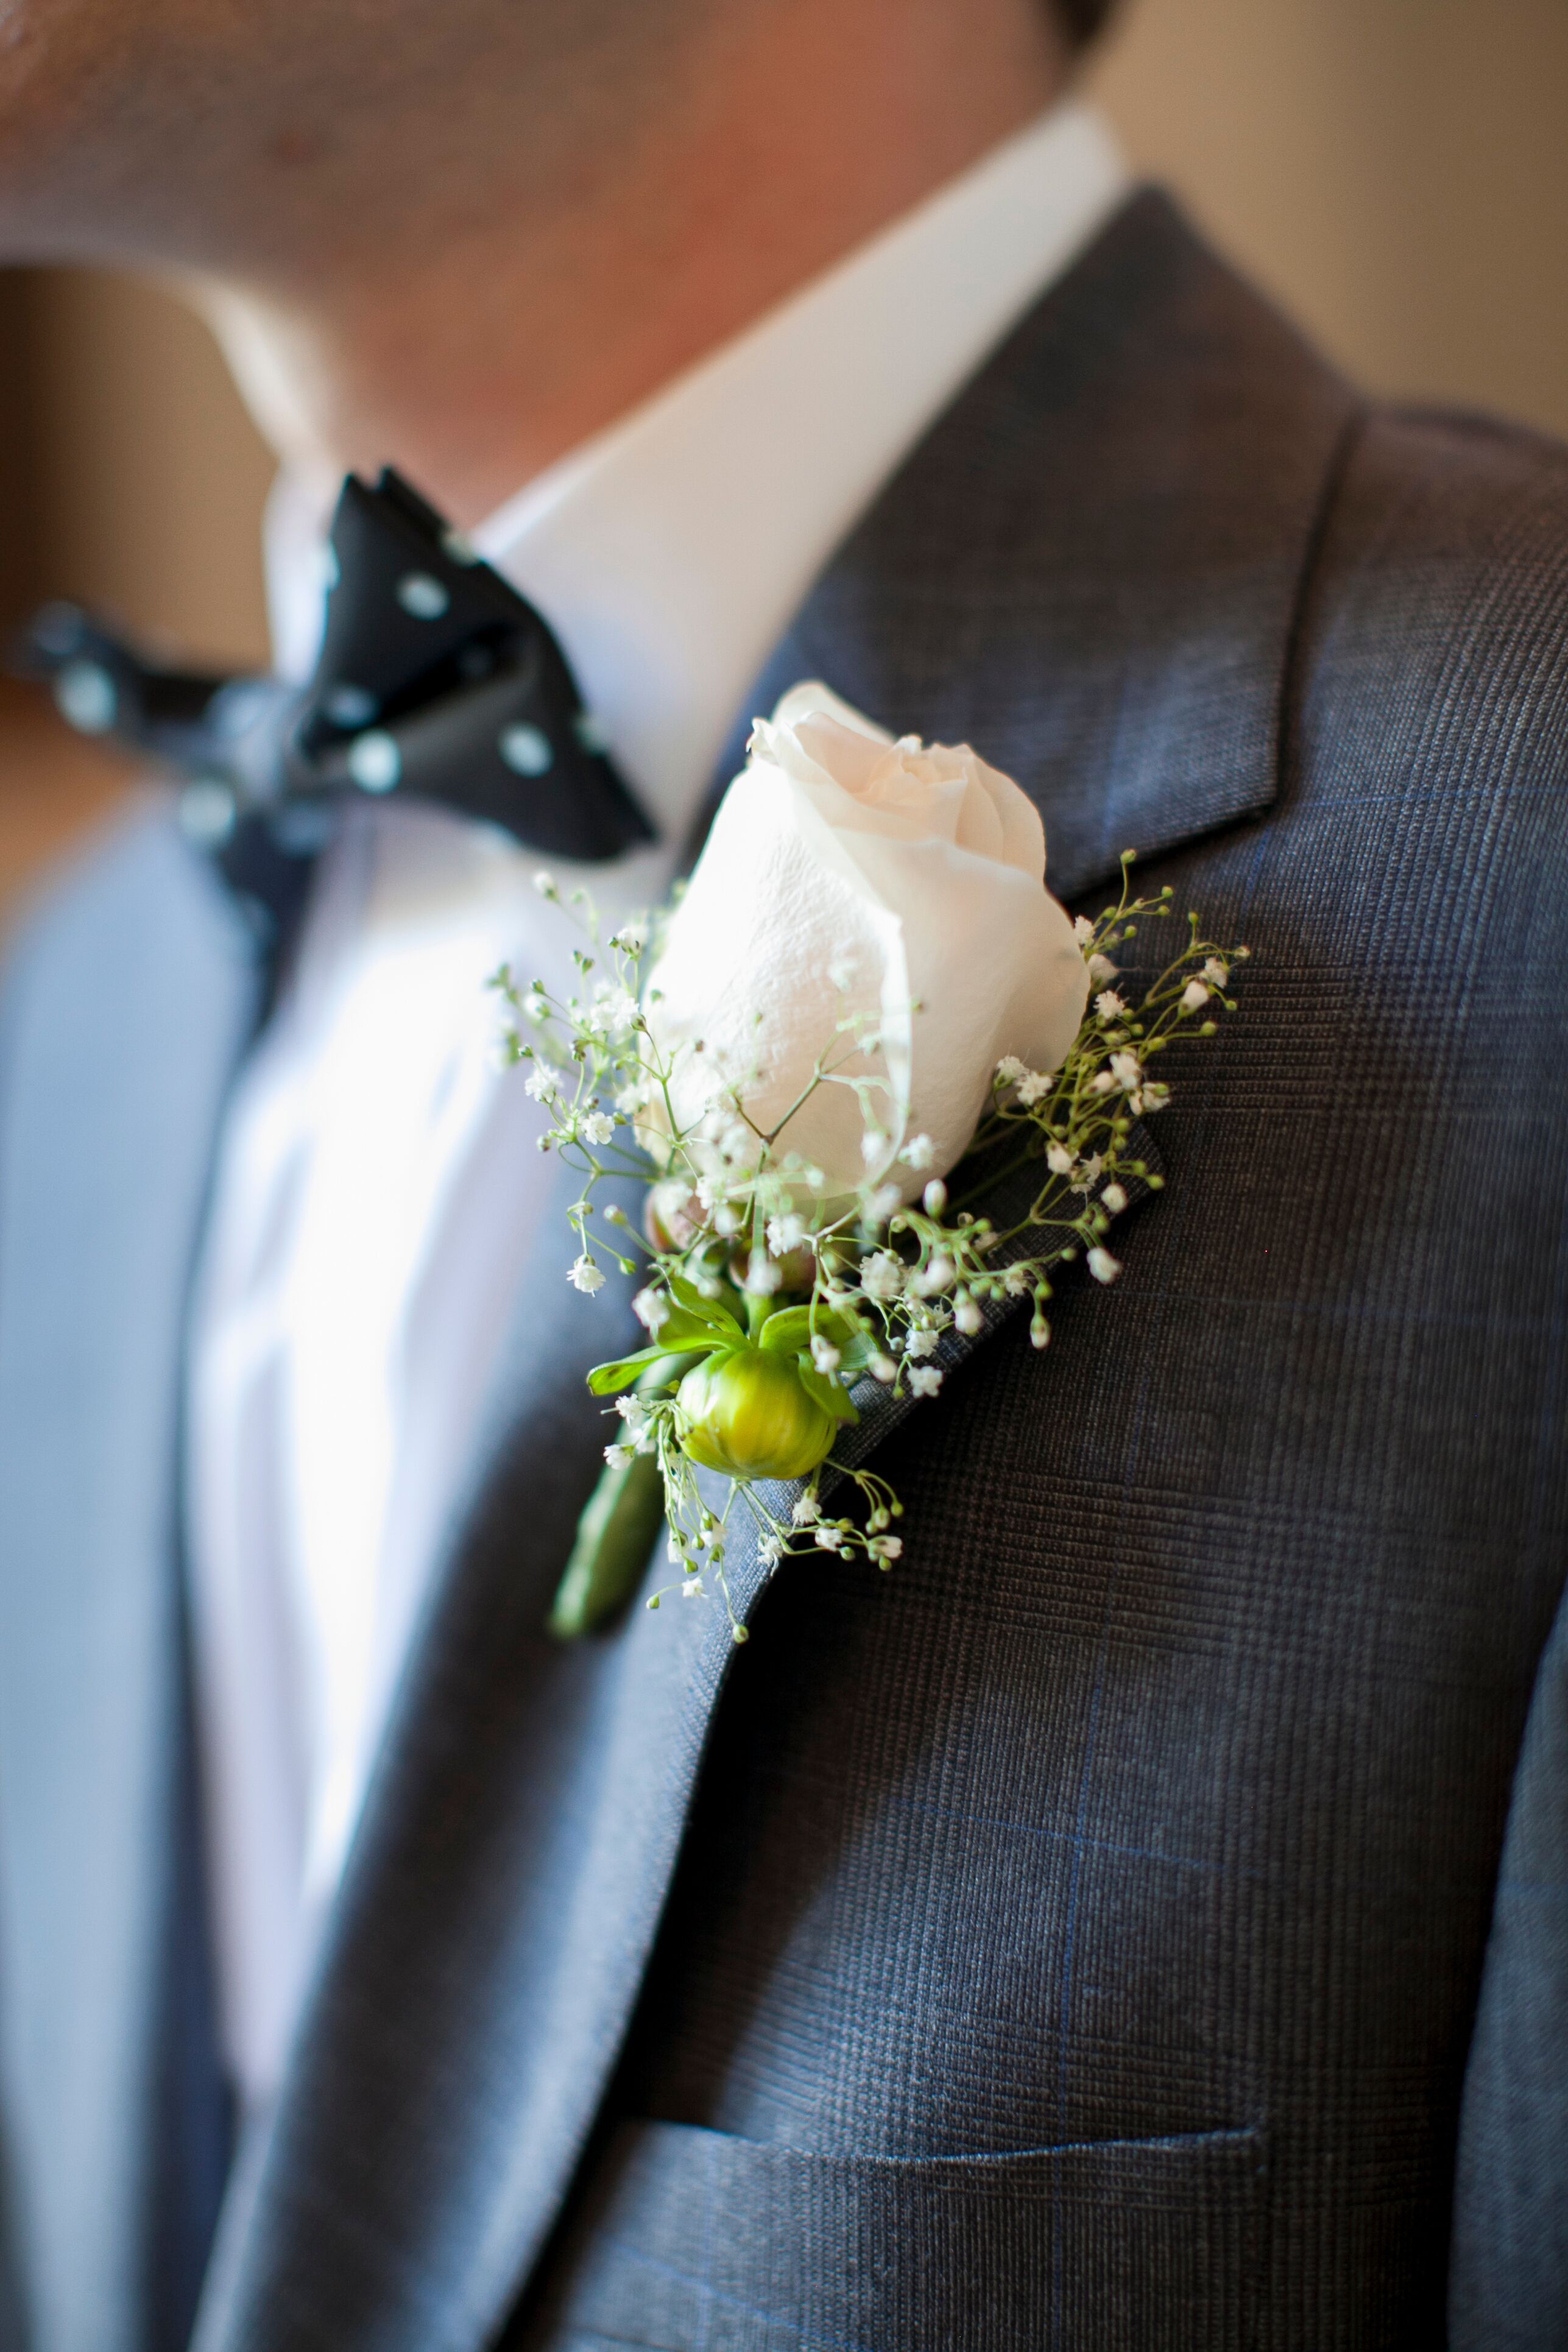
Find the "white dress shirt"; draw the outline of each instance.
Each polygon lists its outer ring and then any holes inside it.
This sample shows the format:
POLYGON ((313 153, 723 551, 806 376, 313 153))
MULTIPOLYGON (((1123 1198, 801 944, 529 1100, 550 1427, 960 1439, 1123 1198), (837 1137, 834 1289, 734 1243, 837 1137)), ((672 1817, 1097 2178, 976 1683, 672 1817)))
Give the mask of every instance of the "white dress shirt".
MULTIPOLYGON (((492 1055, 499 1022, 485 979, 506 958, 526 976, 564 981, 572 937, 531 886, 539 859, 496 833, 428 808, 355 808, 322 864, 287 989, 239 1080, 220 1142, 214 1205, 198 1284, 190 1376, 189 1554, 222 2016, 227 2058, 247 2106, 268 2102, 468 1455, 552 1169, 534 1148, 542 1115, 492 1055)), ((1099 119, 1071 105, 1028 129, 526 488, 474 535, 481 552, 545 611, 660 838, 654 847, 582 875, 605 910, 625 912, 661 894, 744 693, 820 568, 924 430, 1126 195, 1126 170, 1099 119)), ((269 519, 270 587, 280 666, 308 673, 321 621, 321 513, 308 491, 285 482, 269 519)))

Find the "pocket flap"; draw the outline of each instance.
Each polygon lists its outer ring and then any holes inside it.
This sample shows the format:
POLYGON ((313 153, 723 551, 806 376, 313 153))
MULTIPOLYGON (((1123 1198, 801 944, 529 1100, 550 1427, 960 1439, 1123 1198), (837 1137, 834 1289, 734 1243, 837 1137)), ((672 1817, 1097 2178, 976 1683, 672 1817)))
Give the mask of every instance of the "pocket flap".
POLYGON ((1036 2352, 1047 2344, 1086 2352, 1245 2352, 1265 2155, 1262 2133, 1249 2128, 1151 2140, 1097 2143, 1022 2154, 909 2161, 816 2157, 679 2125, 623 2126, 596 2173, 587 2207, 563 2252, 548 2322, 529 2342, 559 2352, 595 2343, 703 2352, 1036 2352))

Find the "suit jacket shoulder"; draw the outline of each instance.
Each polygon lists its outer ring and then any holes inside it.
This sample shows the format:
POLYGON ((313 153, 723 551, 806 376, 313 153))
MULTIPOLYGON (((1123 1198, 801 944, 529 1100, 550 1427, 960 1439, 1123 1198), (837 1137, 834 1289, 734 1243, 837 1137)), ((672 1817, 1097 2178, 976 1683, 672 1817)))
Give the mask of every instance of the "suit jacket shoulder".
POLYGON ((1480 416, 1373 407, 1349 436, 1303 598, 1288 752, 1308 760, 1325 743, 1374 790, 1402 778, 1439 788, 1479 815, 1486 780, 1531 775, 1543 793, 1562 792, 1568 736, 1568 449, 1542 436, 1480 416))

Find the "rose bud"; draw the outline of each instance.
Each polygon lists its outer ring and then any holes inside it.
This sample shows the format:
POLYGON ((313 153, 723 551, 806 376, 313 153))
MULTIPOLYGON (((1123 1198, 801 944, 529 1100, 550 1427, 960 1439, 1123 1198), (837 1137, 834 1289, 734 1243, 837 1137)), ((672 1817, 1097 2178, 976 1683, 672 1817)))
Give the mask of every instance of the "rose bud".
POLYGON ((677 1395, 682 1420, 681 1444, 689 1457, 705 1467, 739 1478, 791 1479, 805 1476, 824 1460, 831 1449, 838 1425, 833 1414, 806 1392, 790 1359, 747 1347, 712 1355, 685 1375, 677 1395))
POLYGON ((730 786, 648 978, 647 1040, 663 1076, 637 1121, 640 1141, 658 1160, 713 1113, 715 1076, 739 1112, 731 1172, 756 1166, 768 1136, 773 1166, 811 1202, 843 1206, 869 1181, 910 1203, 958 1161, 973 1138, 1005 1057, 1042 1074, 1061 1066, 1082 1020, 1090 980, 1070 917, 1045 887, 1046 842, 1040 816, 1023 789, 969 749, 896 740, 816 681, 795 688, 754 730, 747 768, 730 786), (845 1039, 834 1085, 814 1082, 826 1039, 845 1039), (887 1131, 871 1143, 867 1101, 887 1131))

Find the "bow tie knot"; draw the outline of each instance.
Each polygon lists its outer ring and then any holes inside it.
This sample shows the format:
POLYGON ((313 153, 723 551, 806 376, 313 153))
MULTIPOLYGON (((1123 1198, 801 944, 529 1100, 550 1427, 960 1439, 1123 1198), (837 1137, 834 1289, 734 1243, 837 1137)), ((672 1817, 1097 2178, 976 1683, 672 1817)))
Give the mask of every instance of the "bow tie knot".
POLYGON ((324 845, 342 807, 356 798, 420 798, 504 829, 531 848, 564 859, 601 862, 655 837, 584 705, 566 657, 542 616, 390 468, 373 486, 349 477, 331 523, 325 629, 314 675, 304 688, 267 677, 234 677, 160 667, 77 606, 55 604, 37 615, 24 639, 18 667, 51 681, 63 716, 83 732, 110 734, 185 776, 179 814, 187 835, 215 855, 236 887, 278 912, 279 865, 296 869, 324 845))

